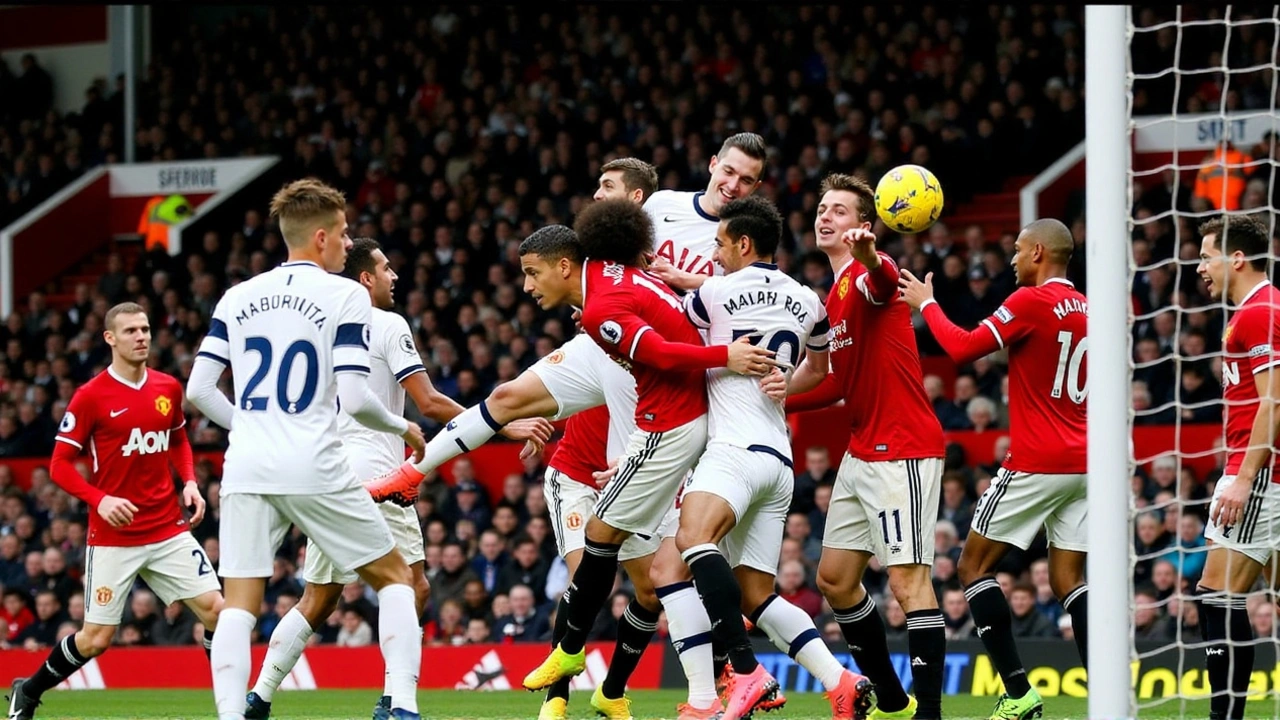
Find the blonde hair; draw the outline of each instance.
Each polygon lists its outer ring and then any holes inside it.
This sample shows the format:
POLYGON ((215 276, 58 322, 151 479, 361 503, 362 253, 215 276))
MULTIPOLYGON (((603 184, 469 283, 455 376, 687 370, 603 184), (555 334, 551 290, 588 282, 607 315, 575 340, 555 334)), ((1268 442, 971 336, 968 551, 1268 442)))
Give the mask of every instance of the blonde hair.
POLYGON ((294 247, 301 246, 315 229, 331 227, 335 212, 345 212, 346 202, 342 192, 314 178, 307 178, 289 183, 276 193, 270 204, 270 215, 278 219, 281 233, 287 245, 294 247))

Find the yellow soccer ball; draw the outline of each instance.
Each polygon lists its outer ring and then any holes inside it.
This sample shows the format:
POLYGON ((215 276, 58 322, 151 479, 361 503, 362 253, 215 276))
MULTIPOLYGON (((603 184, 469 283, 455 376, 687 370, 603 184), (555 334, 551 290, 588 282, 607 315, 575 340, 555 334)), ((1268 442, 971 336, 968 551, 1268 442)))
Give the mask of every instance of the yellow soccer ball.
POLYGON ((940 217, 944 203, 943 191, 937 178, 926 168, 916 165, 902 165, 889 170, 880 180, 875 191, 875 202, 877 214, 888 227, 900 233, 912 234, 925 231, 940 217))

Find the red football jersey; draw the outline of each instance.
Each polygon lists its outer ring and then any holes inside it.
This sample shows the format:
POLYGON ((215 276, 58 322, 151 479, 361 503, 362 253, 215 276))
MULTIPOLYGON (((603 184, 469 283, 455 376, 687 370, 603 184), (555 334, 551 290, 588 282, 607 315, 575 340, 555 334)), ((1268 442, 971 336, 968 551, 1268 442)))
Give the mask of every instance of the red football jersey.
POLYGON ((637 398, 636 427, 649 432, 667 431, 691 422, 707 412, 706 369, 676 369, 660 370, 635 361, 636 350, 642 336, 651 330, 667 342, 704 346, 702 338, 685 316, 680 298, 660 280, 638 269, 611 262, 588 260, 583 266, 584 304, 581 321, 584 330, 609 354, 626 362, 636 380, 637 398))
MULTIPOLYGON (((1227 477, 1236 475, 1249 448, 1250 437, 1259 406, 1259 398, 1253 374, 1280 366, 1280 292, 1267 281, 1263 281, 1247 295, 1229 321, 1224 336, 1224 352, 1222 371, 1226 409, 1226 442, 1228 457, 1224 473, 1227 477)), ((1272 468, 1277 464, 1273 449, 1272 468)), ((1280 482, 1273 471, 1272 482, 1280 482)))
POLYGON ((598 487, 591 473, 603 471, 608 468, 607 451, 609 424, 609 411, 605 404, 571 415, 566 424, 564 433, 548 465, 570 479, 594 489, 598 487))
POLYGON ((1020 287, 982 324, 992 332, 1000 346, 1009 349, 1009 394, 1010 448, 1003 465, 1012 471, 1050 474, 1087 473, 1087 300, 1069 281, 1054 278, 1039 287, 1020 287))
POLYGON ((170 465, 169 447, 171 431, 181 431, 185 424, 182 387, 174 377, 152 369, 147 370, 141 384, 135 386, 120 377, 109 368, 86 383, 73 395, 55 439, 90 453, 94 460, 91 484, 107 494, 130 500, 138 509, 131 524, 114 529, 91 508, 87 544, 97 546, 139 546, 163 541, 187 530, 170 465))
MULTIPOLYGON (((852 410, 852 429, 848 452, 854 457, 867 462, 943 457, 945 444, 942 429, 922 385, 922 372, 910 307, 894 295, 883 305, 873 301, 866 280, 867 268, 854 259, 836 274, 836 281, 826 303, 831 329, 831 366, 845 403, 852 410)), ((881 254, 882 262, 891 263, 887 255, 881 254)))

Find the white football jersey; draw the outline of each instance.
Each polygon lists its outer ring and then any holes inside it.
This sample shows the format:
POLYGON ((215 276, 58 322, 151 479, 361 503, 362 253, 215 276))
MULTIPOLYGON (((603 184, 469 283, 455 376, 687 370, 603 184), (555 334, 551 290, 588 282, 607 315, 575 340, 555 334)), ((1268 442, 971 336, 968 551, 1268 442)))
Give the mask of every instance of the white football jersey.
POLYGON ((337 491, 358 484, 338 433, 337 372, 368 376, 371 305, 366 288, 309 262, 290 262, 228 289, 216 306, 210 328, 198 352, 231 366, 234 390, 234 409, 222 485, 223 492, 274 494, 307 494, 337 491))
MULTIPOLYGON (((370 389, 381 404, 396 416, 404 416, 406 394, 400 382, 409 376, 425 370, 406 319, 396 313, 373 307, 369 348, 370 370, 368 384, 370 389)), ((345 412, 340 412, 338 419, 339 434, 351 460, 354 472, 363 480, 391 471, 405 461, 405 444, 402 438, 365 427, 345 412)))
POLYGON ((683 271, 709 276, 724 275, 723 268, 712 260, 716 245, 716 234, 720 218, 706 214, 697 203, 704 192, 687 192, 663 190, 652 194, 642 207, 650 215, 655 231, 655 255, 666 259, 683 271))
MULTIPOLYGON (((686 314, 694 325, 707 331, 708 345, 726 345, 744 336, 754 338, 754 343, 775 352, 778 360, 792 366, 797 366, 802 346, 817 351, 827 350, 829 325, 825 307, 814 292, 779 270, 774 264, 756 263, 733 273, 708 279, 698 290, 685 296, 686 314)), ((741 375, 724 368, 708 370, 709 428, 708 443, 723 442, 737 447, 774 454, 790 464, 792 457, 784 406, 767 397, 759 387, 759 378, 741 375)), ((789 379, 792 371, 784 370, 789 379)))

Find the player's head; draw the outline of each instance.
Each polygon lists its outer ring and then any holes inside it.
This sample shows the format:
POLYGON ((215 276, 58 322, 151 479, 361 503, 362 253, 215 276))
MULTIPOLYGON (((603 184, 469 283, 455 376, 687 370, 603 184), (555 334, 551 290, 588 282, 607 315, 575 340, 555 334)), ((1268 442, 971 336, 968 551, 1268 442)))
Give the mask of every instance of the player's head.
POLYGON ((1255 217, 1225 215, 1200 224, 1199 231, 1202 237, 1200 260, 1197 271, 1205 282, 1211 298, 1220 300, 1226 292, 1228 299, 1234 299, 1230 293, 1235 291, 1246 292, 1259 281, 1260 276, 1265 275, 1270 247, 1270 235, 1265 225, 1255 217), (1240 278, 1231 279, 1233 275, 1240 278))
POLYGON ((819 187, 819 201, 815 223, 816 243, 821 250, 828 251, 841 247, 843 243, 841 237, 845 231, 856 228, 870 229, 875 216, 874 203, 874 192, 866 181, 856 176, 833 172, 824 178, 819 187))
POLYGON ((732 273, 757 261, 772 262, 780 240, 784 220, 772 202, 758 196, 748 196, 728 203, 721 210, 713 259, 725 268, 726 273, 732 273))
POLYGON ((609 161, 602 166, 597 189, 593 197, 597 201, 607 199, 626 199, 641 205, 658 189, 658 176, 654 166, 637 158, 625 157, 609 161))
POLYGON ((718 153, 709 162, 710 179, 705 190, 712 213, 718 215, 723 206, 736 199, 748 196, 760 186, 767 153, 767 145, 760 135, 748 131, 729 136, 723 143, 718 153))
POLYGON ((314 178, 308 178, 288 183, 273 197, 270 207, 270 214, 278 219, 281 234, 292 256, 316 261, 329 272, 336 273, 342 270, 350 240, 347 235, 346 200, 340 191, 314 178))
POLYGON ((369 238, 361 237, 352 240, 341 275, 359 283, 368 289, 373 306, 385 310, 394 306, 393 291, 397 276, 377 241, 369 238))
MULTIPOLYGON (((522 242, 519 249, 525 292, 530 293, 541 308, 548 309, 558 307, 567 303, 575 285, 580 282, 580 269, 583 257, 582 249, 574 230, 564 225, 549 225, 537 230, 522 242)), ((617 202, 629 203, 625 200, 617 202)))
POLYGON ((1014 253, 1011 264, 1015 272, 1017 285, 1034 286, 1040 282, 1040 268, 1048 268, 1058 274, 1064 271, 1070 260, 1074 247, 1074 241, 1069 229, 1066 225, 1056 219, 1044 218, 1030 223, 1021 231, 1014 244, 1014 253))
POLYGON ((574 224, 574 230, 581 245, 583 256, 591 259, 611 261, 631 266, 640 266, 643 255, 652 251, 654 234, 652 222, 648 214, 638 205, 627 200, 611 199, 588 204, 578 215, 574 224))
POLYGON ((141 365, 147 361, 151 337, 151 330, 147 314, 142 306, 133 302, 124 302, 111 307, 105 315, 103 336, 108 345, 112 348, 113 357, 134 365, 141 365))

